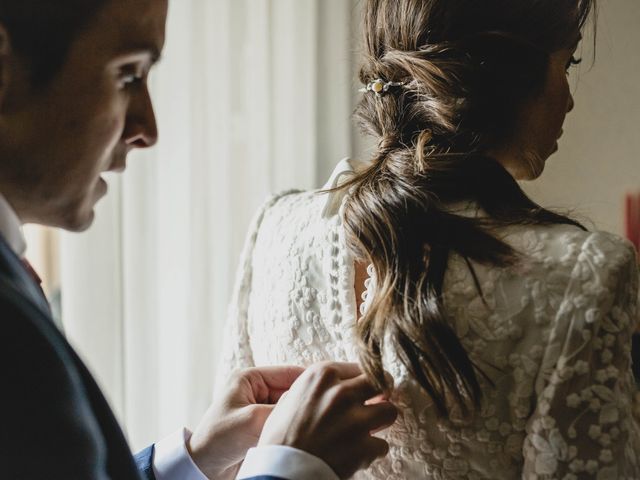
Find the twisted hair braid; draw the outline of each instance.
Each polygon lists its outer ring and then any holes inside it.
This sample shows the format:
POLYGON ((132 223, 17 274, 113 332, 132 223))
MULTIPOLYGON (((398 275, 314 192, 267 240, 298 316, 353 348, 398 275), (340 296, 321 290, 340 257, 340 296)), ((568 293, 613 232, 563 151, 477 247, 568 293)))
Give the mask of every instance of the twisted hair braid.
POLYGON ((357 327, 361 364, 372 382, 381 388, 388 388, 381 361, 386 341, 392 341, 406 367, 433 400, 438 412, 446 416, 455 405, 467 416, 479 406, 482 397, 478 371, 446 319, 442 291, 449 256, 453 251, 468 261, 504 267, 518 262, 518 252, 493 234, 495 227, 517 224, 579 224, 570 218, 545 210, 529 199, 508 172, 489 155, 489 149, 509 139, 517 116, 525 101, 542 91, 550 52, 569 42, 570 32, 582 29, 593 3, 587 0, 543 0, 524 4, 497 0, 483 1, 480 14, 463 0, 367 0, 365 11, 365 60, 359 75, 364 84, 375 77, 403 84, 384 95, 365 94, 354 114, 364 132, 380 140, 370 167, 341 187, 351 189, 344 211, 346 235, 356 257, 375 266, 377 283, 373 300, 357 327), (472 219, 454 214, 446 206, 456 201, 474 201, 488 216, 472 219), (541 21, 554 18, 537 29, 520 27, 522 17, 541 21))

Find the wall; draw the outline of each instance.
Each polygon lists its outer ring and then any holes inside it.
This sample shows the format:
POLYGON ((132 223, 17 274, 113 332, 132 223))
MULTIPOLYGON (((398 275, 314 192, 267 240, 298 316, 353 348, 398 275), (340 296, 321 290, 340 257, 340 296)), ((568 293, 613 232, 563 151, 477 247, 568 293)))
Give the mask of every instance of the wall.
POLYGON ((543 205, 573 210, 579 219, 590 219, 597 228, 623 234, 623 217, 624 192, 640 190, 640 28, 640 2, 636 0, 610 0, 599 4, 595 63, 591 63, 592 41, 588 36, 583 43, 583 61, 574 86, 575 109, 567 118, 559 152, 548 160, 547 167, 539 180, 525 185, 525 189, 543 205))

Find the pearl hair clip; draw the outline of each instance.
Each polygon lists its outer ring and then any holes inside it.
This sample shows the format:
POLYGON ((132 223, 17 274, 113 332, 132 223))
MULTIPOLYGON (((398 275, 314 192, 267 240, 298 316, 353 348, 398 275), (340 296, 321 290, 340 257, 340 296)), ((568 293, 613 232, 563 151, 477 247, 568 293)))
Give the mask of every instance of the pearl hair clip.
POLYGON ((359 90, 361 93, 374 92, 377 96, 381 96, 388 92, 391 87, 397 87, 405 85, 403 82, 387 82, 379 78, 370 82, 364 87, 359 90))

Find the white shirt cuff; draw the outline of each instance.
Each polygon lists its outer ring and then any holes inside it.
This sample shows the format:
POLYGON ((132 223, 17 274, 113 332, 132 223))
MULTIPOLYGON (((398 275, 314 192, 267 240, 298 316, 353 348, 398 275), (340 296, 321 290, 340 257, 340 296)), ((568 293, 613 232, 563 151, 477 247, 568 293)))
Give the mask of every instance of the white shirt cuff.
POLYGON ((155 444, 153 462, 153 469, 155 474, 156 480, 209 480, 198 468, 189 454, 185 444, 189 440, 191 433, 188 429, 184 428, 155 444))
POLYGON ((322 460, 304 451, 290 447, 277 445, 269 445, 250 449, 237 476, 237 480, 241 480, 263 475, 285 478, 289 480, 307 479, 322 480, 340 480, 334 471, 322 460))

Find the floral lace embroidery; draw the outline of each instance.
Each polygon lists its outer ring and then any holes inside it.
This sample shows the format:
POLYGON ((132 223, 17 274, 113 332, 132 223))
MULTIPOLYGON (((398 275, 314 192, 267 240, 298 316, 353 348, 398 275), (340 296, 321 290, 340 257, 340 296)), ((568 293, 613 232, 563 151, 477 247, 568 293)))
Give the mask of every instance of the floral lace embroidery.
POLYGON ((370 306, 373 296, 374 287, 375 283, 375 271, 373 265, 369 264, 367 267, 367 271, 368 277, 364 282, 364 290, 362 294, 362 299, 363 301, 360 305, 359 312, 361 316, 364 315, 370 306))
MULTIPOLYGON (((464 259, 452 255, 444 283, 444 305, 450 322, 472 359, 491 381, 480 378, 484 396, 482 407, 472 422, 464 422, 456 411, 446 421, 437 418, 432 404, 399 361, 393 347, 384 352, 385 368, 395 377, 395 401, 402 411, 396 424, 383 434, 391 446, 389 455, 354 477, 360 479, 564 479, 640 479, 640 429, 631 414, 634 386, 630 370, 630 336, 637 321, 638 272, 633 248, 626 242, 608 233, 587 233, 570 226, 509 228, 500 234, 524 256, 517 267, 502 269, 473 265, 485 299, 480 296, 464 259)), ((346 248, 340 213, 326 218, 320 215, 326 198, 316 193, 290 193, 270 199, 260 211, 249 234, 240 267, 229 318, 219 379, 235 368, 281 363, 306 364, 322 360, 357 361, 354 333, 356 318, 353 259, 346 248)))

